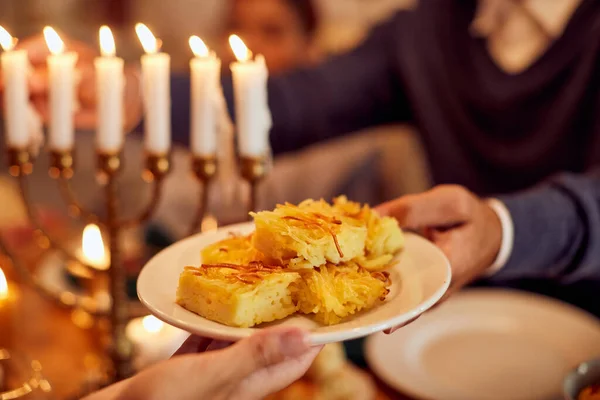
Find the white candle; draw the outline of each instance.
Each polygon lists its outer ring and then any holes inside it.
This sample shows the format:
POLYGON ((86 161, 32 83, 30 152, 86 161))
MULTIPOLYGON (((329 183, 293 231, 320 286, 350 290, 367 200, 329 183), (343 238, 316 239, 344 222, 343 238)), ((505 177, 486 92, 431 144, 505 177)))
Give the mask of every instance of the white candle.
POLYGON ((0 27, 0 43, 4 51, 0 59, 4 84, 5 129, 6 133, 6 141, 9 147, 22 149, 27 147, 30 143, 29 116, 28 112, 29 102, 29 93, 27 77, 30 68, 27 50, 13 50, 16 40, 2 27, 0 27))
POLYGON ((168 54, 158 52, 159 45, 157 40, 149 29, 143 24, 137 23, 136 32, 146 53, 141 59, 142 73, 142 84, 145 122, 145 147, 148 152, 154 154, 165 154, 170 150, 171 142, 171 110, 170 87, 170 58, 168 54))
POLYGON ((220 88, 220 72, 221 62, 214 54, 210 52, 202 40, 195 35, 189 38, 189 44, 195 56, 190 62, 191 78, 191 149, 193 154, 199 156, 215 156, 217 147, 217 111, 216 107, 220 88))
POLYGON ((151 315, 144 317, 131 320, 126 327, 126 334, 128 338, 132 343, 134 347, 134 367, 139 370, 152 364, 162 360, 167 359, 176 351, 189 335, 184 331, 166 324, 151 315))
POLYGON ((231 68, 233 76, 236 116, 236 122, 238 134, 238 148, 240 155, 248 157, 262 157, 267 155, 269 151, 269 133, 271 126, 271 117, 268 105, 267 86, 268 72, 264 57, 258 55, 253 61, 251 52, 237 35, 232 35, 229 40, 238 61, 231 64, 231 68))
POLYGON ((65 47, 63 42, 53 28, 49 27, 44 27, 44 34, 47 45, 51 53, 47 60, 49 88, 49 102, 50 112, 49 135, 49 145, 52 150, 59 151, 72 150, 74 142, 74 123, 73 118, 75 110, 76 73, 75 68, 78 58, 77 52, 65 52, 65 47))
POLYGON ((106 26, 101 26, 99 33, 100 46, 102 56, 95 59, 97 107, 97 129, 96 144, 99 151, 103 153, 117 153, 122 149, 124 138, 123 126, 124 92, 124 59, 115 56, 116 52, 114 39, 111 30, 106 26))

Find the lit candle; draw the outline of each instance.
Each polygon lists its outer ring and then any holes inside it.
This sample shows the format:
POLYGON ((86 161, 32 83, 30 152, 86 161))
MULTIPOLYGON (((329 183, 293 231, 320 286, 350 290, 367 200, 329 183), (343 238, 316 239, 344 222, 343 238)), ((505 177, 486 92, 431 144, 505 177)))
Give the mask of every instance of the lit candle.
POLYGON ((252 53, 238 36, 232 35, 229 39, 230 45, 238 61, 231 64, 234 87, 236 118, 236 122, 238 134, 238 148, 240 155, 248 157, 262 157, 267 155, 269 151, 269 142, 268 138, 271 125, 271 117, 268 105, 267 88, 268 70, 263 56, 258 55, 252 61, 252 53))
POLYGON ((12 339, 12 328, 14 316, 15 302, 15 296, 9 288, 4 272, 0 268, 0 349, 5 348, 10 348, 12 339))
POLYGON ((189 335, 188 333, 172 326, 165 324, 153 316, 149 315, 142 318, 137 318, 130 321, 126 328, 126 334, 128 338, 132 343, 134 347, 134 367, 139 370, 152 364, 162 360, 167 359, 175 352, 189 335))
POLYGON ((97 129, 96 144, 99 152, 112 154, 118 152, 122 149, 124 137, 123 127, 124 89, 124 60, 115 56, 116 52, 114 39, 111 30, 106 26, 101 26, 99 33, 100 48, 102 56, 95 59, 97 107, 97 129))
POLYGON ((110 265, 110 259, 104 245, 100 229, 96 224, 88 224, 84 229, 82 236, 81 250, 82 260, 88 265, 98 270, 107 270, 110 265))
POLYGON ((43 29, 46 42, 51 54, 48 56, 47 63, 48 70, 49 92, 50 124, 49 122, 49 145, 52 150, 57 151, 64 151, 73 149, 74 139, 74 123, 73 118, 75 110, 76 78, 76 72, 75 68, 78 58, 77 52, 65 52, 65 47, 64 43, 54 29, 48 26, 43 29))
POLYGON ((30 133, 28 127, 28 122, 29 92, 27 78, 30 67, 27 50, 13 50, 17 41, 2 27, 0 27, 0 44, 4 50, 1 59, 2 73, 4 84, 4 96, 6 140, 9 147, 22 149, 27 147, 30 142, 30 133))
POLYGON ((165 154, 170 150, 171 138, 170 61, 170 55, 159 52, 159 43, 152 33, 144 24, 138 23, 135 28, 137 34, 146 54, 141 57, 143 101, 144 105, 145 147, 148 152, 154 154, 165 154))
POLYGON ((193 155, 202 156, 215 156, 217 145, 217 105, 220 87, 220 71, 221 63, 214 53, 210 53, 208 48, 198 36, 192 36, 189 40, 189 44, 195 56, 190 62, 191 78, 191 148, 193 155))

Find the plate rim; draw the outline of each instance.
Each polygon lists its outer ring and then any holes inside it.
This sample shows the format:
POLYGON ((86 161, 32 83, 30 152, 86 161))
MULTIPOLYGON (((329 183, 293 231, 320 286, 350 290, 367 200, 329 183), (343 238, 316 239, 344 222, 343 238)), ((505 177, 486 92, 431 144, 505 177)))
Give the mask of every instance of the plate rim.
MULTIPOLYGON (((447 291, 451 283, 452 273, 450 262, 441 249, 425 238, 412 232, 403 231, 404 236, 410 236, 416 240, 426 242, 430 249, 438 254, 444 262, 445 275, 443 284, 433 292, 431 296, 421 301, 416 308, 379 323, 374 323, 356 328, 351 328, 346 331, 320 332, 309 331, 309 340, 312 345, 321 345, 366 337, 373 334, 404 323, 419 316, 432 307, 440 300, 447 291)), ((174 318, 151 305, 141 292, 139 283, 136 289, 139 300, 149 311, 154 316, 166 323, 197 335, 202 335, 216 339, 234 342, 246 338, 262 328, 237 328, 239 332, 237 335, 220 334, 213 331, 203 330, 174 318)), ((200 237, 222 231, 229 231, 237 229, 246 229, 255 223, 251 221, 223 226, 214 231, 195 234, 177 241, 156 254, 144 264, 138 276, 138 283, 142 278, 148 265, 175 246, 185 246, 185 243, 196 240, 200 237)), ((236 329, 236 328, 222 325, 229 328, 236 329)))
MULTIPOLYGON (((533 298, 537 301, 542 301, 569 311, 577 315, 577 318, 581 318, 596 325, 600 333, 600 319, 593 314, 585 310, 574 305, 549 296, 533 292, 511 288, 485 287, 475 287, 462 290, 455 295, 461 295, 468 294, 476 296, 488 294, 518 296, 524 298, 533 298)), ((427 394, 410 388, 405 386, 396 379, 391 379, 389 374, 385 372, 381 362, 376 362, 373 354, 377 339, 376 335, 372 335, 365 340, 364 347, 364 356, 368 367, 376 376, 390 388, 408 396, 425 400, 432 400, 433 398, 427 396, 427 394)))

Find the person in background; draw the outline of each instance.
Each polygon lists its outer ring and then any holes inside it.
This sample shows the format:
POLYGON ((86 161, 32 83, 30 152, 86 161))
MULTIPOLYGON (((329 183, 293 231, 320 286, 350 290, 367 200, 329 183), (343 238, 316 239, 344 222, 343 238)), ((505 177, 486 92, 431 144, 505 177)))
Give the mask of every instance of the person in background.
POLYGON ((128 379, 119 382, 86 397, 85 400, 115 400, 119 399, 136 400, 166 399, 189 400, 201 399, 260 400, 286 387, 304 375, 322 347, 309 347, 305 332, 295 328, 285 328, 279 327, 264 330, 233 345, 196 336, 190 336, 170 360, 161 362, 128 379))
POLYGON ((279 74, 316 64, 322 57, 316 41, 316 36, 320 21, 314 0, 234 0, 231 5, 231 9, 226 34, 234 32, 244 39, 248 46, 257 54, 262 54, 265 58, 270 73, 279 74))

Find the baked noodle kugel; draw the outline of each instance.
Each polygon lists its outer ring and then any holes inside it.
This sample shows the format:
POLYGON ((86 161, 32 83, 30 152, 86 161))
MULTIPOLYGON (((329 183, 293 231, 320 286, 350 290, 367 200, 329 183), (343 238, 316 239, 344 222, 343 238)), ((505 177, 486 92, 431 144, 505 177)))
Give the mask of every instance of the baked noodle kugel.
POLYGON ((275 210, 252 213, 256 230, 249 236, 233 236, 208 246, 201 251, 202 264, 197 267, 186 267, 181 275, 177 292, 177 303, 187 309, 213 321, 236 327, 248 327, 284 318, 295 313, 312 315, 319 322, 326 325, 336 324, 359 311, 372 308, 386 298, 391 282, 387 271, 394 257, 404 247, 403 235, 395 219, 380 216, 368 206, 349 201, 344 197, 338 197, 330 204, 324 201, 306 200, 298 205, 286 204, 277 206, 275 210))

